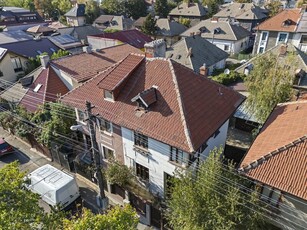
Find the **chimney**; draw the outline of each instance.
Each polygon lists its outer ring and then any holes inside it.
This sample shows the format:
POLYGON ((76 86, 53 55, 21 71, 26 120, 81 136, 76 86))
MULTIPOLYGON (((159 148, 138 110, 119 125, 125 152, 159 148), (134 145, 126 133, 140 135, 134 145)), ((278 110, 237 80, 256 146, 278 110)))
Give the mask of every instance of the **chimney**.
POLYGON ((49 63, 50 57, 49 59, 49 55, 43 55, 41 56, 40 57, 41 65, 43 69, 46 69, 49 63))
POLYGON ((145 51, 145 57, 148 58, 161 57, 165 57, 166 48, 166 44, 164 40, 162 39, 158 39, 144 45, 145 51))
POLYGON ((84 46, 83 48, 83 52, 87 53, 91 53, 92 52, 91 47, 87 46, 84 46))
POLYGON ((204 62, 203 66, 200 67, 199 71, 200 75, 205 76, 203 77, 207 77, 208 71, 208 70, 205 63, 204 62))
POLYGON ((218 17, 212 17, 211 20, 212 23, 217 23, 218 21, 218 17))
POLYGON ((281 44, 279 51, 279 55, 281 56, 286 55, 287 51, 287 45, 285 44, 281 44))

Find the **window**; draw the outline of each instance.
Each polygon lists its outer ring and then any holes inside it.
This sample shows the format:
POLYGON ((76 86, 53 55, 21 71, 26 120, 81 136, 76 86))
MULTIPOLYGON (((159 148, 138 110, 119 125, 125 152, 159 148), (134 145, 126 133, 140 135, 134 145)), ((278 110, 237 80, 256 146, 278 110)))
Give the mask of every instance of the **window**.
POLYGON ((268 36, 268 32, 262 32, 261 41, 266 41, 268 36))
POLYGON ((281 43, 286 43, 288 38, 288 33, 279 33, 278 38, 276 44, 281 43))
POLYGON ((103 153, 104 159, 111 160, 109 159, 114 159, 114 151, 110 149, 106 148, 108 147, 103 146, 103 153))
POLYGON ((135 132, 134 133, 134 143, 135 145, 143 148, 148 149, 148 137, 142 134, 135 132))
POLYGON ((0 70, 0 77, 4 76, 3 72, 0 70))
POLYGON ((260 47, 259 49, 259 53, 263 53, 264 51, 264 47, 260 47))
POLYGON ((229 51, 230 48, 229 45, 224 45, 224 49, 225 51, 229 51))
POLYGON ((86 119, 86 115, 85 112, 78 110, 77 111, 78 121, 84 121, 86 119))
POLYGON ((104 98, 108 100, 113 100, 114 98, 113 97, 113 93, 110 91, 104 90, 104 98))
POLYGON ((184 156, 184 152, 183 151, 171 146, 170 149, 170 161, 171 161, 181 164, 185 162, 186 161, 184 156))
POLYGON ((102 118, 98 118, 99 122, 99 126, 101 131, 105 131, 109 133, 112 133, 112 126, 111 122, 106 120, 102 118))
POLYGON ((15 72, 19 72, 23 71, 21 61, 19 57, 14 57, 16 58, 11 58, 11 61, 15 72))
POLYGON ((209 146, 205 143, 200 146, 202 147, 200 147, 198 152, 201 153, 209 146))
POLYGON ((300 43, 305 43, 306 45, 307 41, 307 35, 302 35, 301 38, 300 43))
POLYGON ((143 180, 148 181, 149 179, 149 169, 137 163, 136 164, 136 175, 143 180))

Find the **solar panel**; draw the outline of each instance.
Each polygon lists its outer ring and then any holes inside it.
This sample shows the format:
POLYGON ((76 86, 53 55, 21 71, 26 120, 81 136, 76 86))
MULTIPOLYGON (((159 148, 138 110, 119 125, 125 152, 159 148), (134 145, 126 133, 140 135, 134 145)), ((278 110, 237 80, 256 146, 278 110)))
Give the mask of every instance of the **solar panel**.
POLYGON ((33 75, 31 76, 22 78, 19 80, 21 84, 23 87, 31 85, 33 81, 34 76, 33 75))

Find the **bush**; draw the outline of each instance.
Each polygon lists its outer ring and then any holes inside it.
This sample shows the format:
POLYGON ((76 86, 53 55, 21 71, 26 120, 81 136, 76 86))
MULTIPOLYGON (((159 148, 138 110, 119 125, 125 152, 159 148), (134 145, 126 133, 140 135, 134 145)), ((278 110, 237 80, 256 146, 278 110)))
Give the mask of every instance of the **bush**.
POLYGON ((234 71, 230 71, 230 73, 228 74, 223 73, 213 77, 211 79, 219 83, 227 86, 228 85, 232 83, 236 82, 240 80, 243 80, 245 76, 244 74, 238 73, 234 71))
POLYGON ((123 187, 129 184, 130 184, 130 180, 131 180, 133 176, 130 170, 127 166, 119 164, 120 163, 114 162, 108 166, 108 167, 106 171, 106 177, 108 181, 112 184, 118 184, 118 185, 123 187))

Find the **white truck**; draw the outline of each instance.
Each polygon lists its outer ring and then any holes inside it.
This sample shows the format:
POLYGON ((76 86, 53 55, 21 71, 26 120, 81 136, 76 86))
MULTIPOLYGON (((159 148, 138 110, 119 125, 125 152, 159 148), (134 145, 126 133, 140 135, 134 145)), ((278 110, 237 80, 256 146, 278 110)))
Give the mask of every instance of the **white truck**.
POLYGON ((80 196, 79 189, 76 181, 74 177, 48 164, 47 164, 35 170, 28 175, 28 180, 29 178, 30 183, 27 187, 32 191, 40 195, 43 201, 44 201, 53 207, 59 207, 62 209, 66 208, 69 205, 74 201, 80 196))

